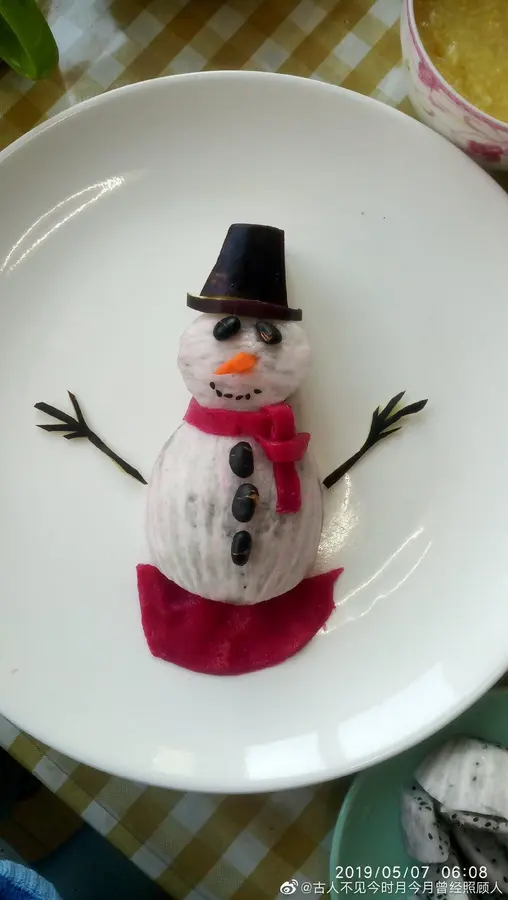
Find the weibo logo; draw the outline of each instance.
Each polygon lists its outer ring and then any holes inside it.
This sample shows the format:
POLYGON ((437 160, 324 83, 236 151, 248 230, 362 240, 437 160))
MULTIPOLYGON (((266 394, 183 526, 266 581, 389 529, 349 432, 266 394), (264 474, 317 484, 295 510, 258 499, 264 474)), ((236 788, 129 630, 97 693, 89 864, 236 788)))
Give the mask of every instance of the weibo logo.
POLYGON ((292 879, 291 881, 285 881, 280 887, 280 893, 284 895, 290 895, 295 893, 298 887, 298 883, 296 879, 292 879))

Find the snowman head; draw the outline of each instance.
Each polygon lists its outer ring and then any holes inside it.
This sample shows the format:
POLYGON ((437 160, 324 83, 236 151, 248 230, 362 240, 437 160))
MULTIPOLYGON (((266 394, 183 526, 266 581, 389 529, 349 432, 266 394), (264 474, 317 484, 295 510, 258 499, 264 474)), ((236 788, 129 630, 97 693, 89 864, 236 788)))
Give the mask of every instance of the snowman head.
POLYGON ((178 363, 183 379, 189 391, 201 406, 246 411, 284 401, 294 393, 307 374, 310 361, 310 348, 307 336, 302 326, 293 321, 278 321, 240 316, 205 313, 197 318, 183 334, 180 343, 178 363))
POLYGON ((294 393, 306 375, 310 359, 310 350, 306 334, 300 325, 302 310, 289 308, 286 287, 284 230, 271 226, 237 223, 230 226, 216 262, 199 295, 187 294, 187 306, 204 314, 194 321, 181 338, 179 357, 179 367, 187 387, 197 401, 203 406, 239 410, 251 410, 284 401, 294 393))

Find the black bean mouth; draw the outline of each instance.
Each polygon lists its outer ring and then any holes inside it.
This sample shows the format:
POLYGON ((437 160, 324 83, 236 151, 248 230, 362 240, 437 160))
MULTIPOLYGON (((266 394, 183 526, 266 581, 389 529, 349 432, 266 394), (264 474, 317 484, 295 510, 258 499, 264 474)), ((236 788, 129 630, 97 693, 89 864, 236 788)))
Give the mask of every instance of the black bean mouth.
MULTIPOLYGON (((224 396, 227 399, 233 399, 233 396, 236 401, 240 401, 244 399, 248 401, 252 398, 252 394, 250 393, 235 395, 232 393, 224 393, 217 388, 215 382, 210 382, 210 388, 215 391, 216 394, 219 398, 224 396)), ((253 394, 259 395, 264 392, 260 389, 254 389, 253 394)))

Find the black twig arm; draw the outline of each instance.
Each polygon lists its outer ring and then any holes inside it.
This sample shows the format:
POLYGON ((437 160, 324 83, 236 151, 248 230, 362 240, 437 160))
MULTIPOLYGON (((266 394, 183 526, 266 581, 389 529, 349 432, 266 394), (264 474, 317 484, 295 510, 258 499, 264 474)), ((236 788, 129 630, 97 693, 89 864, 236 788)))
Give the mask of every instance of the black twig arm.
POLYGON ((426 399, 411 404, 394 412, 406 392, 402 391, 390 400, 384 409, 380 410, 379 407, 374 411, 368 436, 364 444, 356 453, 324 479, 323 483, 326 488, 331 488, 366 454, 369 449, 383 439, 400 430, 401 426, 391 427, 407 416, 415 414, 423 410, 428 401, 426 399))
POLYGON ((76 418, 44 402, 36 403, 35 408, 57 419, 58 423, 40 424, 36 426, 48 432, 62 432, 65 439, 69 440, 79 438, 86 438, 98 449, 105 454, 125 472, 143 484, 147 483, 139 471, 133 467, 107 446, 96 433, 91 430, 86 422, 77 399, 74 394, 69 391, 69 397, 73 406, 76 418))

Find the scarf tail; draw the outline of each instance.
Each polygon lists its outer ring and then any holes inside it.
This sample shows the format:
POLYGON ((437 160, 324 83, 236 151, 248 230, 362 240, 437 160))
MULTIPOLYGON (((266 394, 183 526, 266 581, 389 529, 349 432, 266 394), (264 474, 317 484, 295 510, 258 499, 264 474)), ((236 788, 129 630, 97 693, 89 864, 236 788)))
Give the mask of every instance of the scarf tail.
POLYGON ((273 466, 277 495, 277 503, 276 510, 278 514, 293 514, 299 512, 301 505, 301 486, 295 463, 303 458, 310 438, 308 433, 296 434, 293 409, 287 403, 275 404, 253 411, 240 412, 202 407, 193 397, 183 420, 205 433, 221 436, 240 437, 250 437, 258 443, 273 466))
POLYGON ((301 489, 299 476, 293 463, 273 463, 277 494, 277 505, 276 510, 278 514, 293 514, 299 512, 301 508, 301 489))

